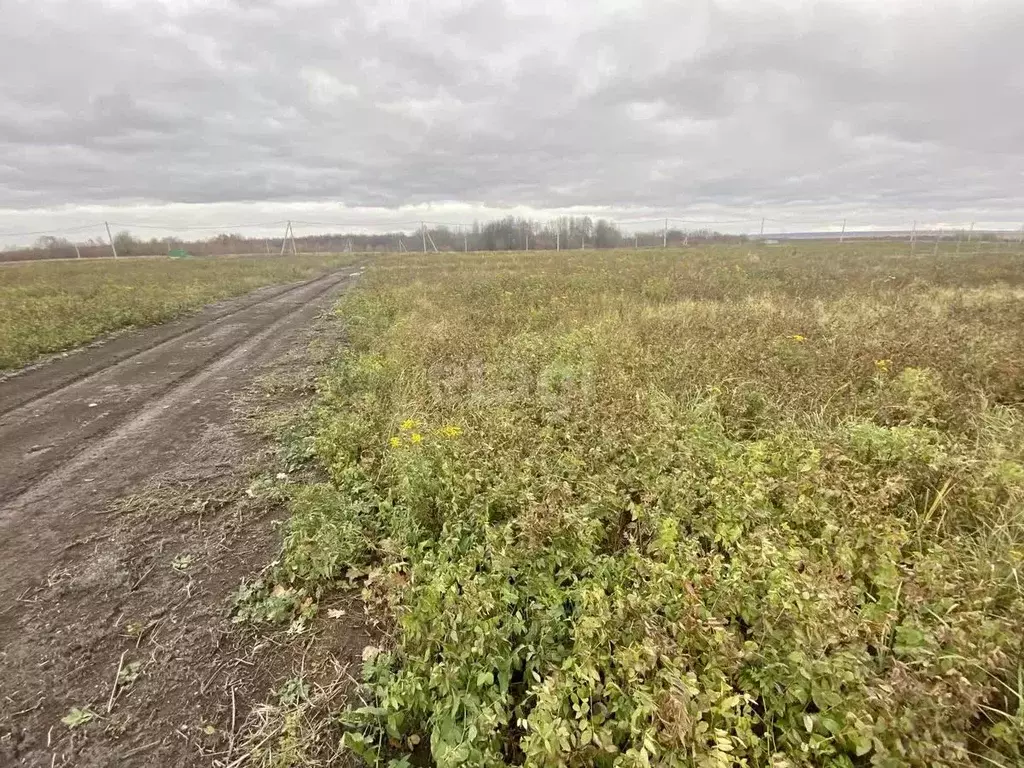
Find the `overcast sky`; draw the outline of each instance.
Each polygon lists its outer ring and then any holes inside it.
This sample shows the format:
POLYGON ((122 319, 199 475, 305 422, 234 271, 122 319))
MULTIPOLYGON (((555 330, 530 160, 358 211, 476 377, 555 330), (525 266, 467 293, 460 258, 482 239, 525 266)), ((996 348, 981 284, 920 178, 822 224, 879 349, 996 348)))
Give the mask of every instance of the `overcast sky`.
POLYGON ((463 222, 507 210, 539 216, 566 209, 625 219, 668 215, 705 221, 777 218, 793 229, 850 219, 854 226, 909 226, 913 217, 930 224, 979 223, 1017 227, 1024 218, 1024 6, 1023 0, 820 0, 706 0, 702 2, 635 0, 384 0, 0 0, 0 246, 24 230, 48 230, 100 221, 180 227, 259 223, 290 218, 381 227, 408 219, 463 222))

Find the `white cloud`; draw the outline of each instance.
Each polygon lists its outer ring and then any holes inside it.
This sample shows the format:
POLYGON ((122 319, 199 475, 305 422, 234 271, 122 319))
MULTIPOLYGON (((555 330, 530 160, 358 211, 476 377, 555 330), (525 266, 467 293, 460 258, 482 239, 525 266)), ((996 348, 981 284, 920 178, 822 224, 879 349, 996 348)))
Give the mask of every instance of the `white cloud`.
POLYGON ((308 91, 309 97, 314 103, 320 106, 329 106, 341 99, 355 99, 359 94, 359 89, 351 83, 344 83, 336 77, 322 69, 314 67, 304 67, 299 73, 308 91))
POLYGON ((43 228, 101 212, 125 219, 142 204, 154 218, 226 212, 286 218, 295 206, 351 211, 393 210, 392 219, 452 200, 478 213, 516 207, 542 213, 569 208, 756 218, 760 209, 809 218, 834 217, 841 207, 888 217, 1015 221, 1024 207, 1024 81, 1024 5, 1014 0, 965 2, 714 0, 698 3, 646 0, 601 2, 464 0, 352 3, 324 0, 240 0, 113 3, 97 0, 3 0, 0 51, 0 231, 43 228))

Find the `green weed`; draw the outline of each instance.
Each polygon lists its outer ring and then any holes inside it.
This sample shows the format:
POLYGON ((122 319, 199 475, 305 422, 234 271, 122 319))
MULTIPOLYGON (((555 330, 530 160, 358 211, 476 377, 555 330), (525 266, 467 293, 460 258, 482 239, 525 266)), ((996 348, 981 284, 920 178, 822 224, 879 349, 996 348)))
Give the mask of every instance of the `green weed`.
POLYGON ((338 582, 352 565, 371 568, 370 591, 394 621, 394 642, 365 660, 363 706, 347 710, 345 745, 376 765, 402 765, 426 748, 437 766, 850 766, 1019 765, 1024 757, 1024 647, 1024 417, 1024 261, 1019 254, 967 257, 895 254, 888 245, 860 244, 840 249, 719 247, 683 251, 410 256, 383 260, 337 308, 350 338, 321 376, 309 442, 327 480, 294 493, 283 553, 260 594, 300 601, 338 582))

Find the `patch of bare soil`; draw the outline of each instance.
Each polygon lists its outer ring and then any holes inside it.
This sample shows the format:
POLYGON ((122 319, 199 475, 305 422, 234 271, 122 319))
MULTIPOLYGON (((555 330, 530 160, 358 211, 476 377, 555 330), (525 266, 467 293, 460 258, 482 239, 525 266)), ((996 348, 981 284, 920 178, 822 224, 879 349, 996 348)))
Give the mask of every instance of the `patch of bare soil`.
POLYGON ((332 327, 316 318, 351 278, 346 272, 223 306, 173 333, 166 327, 136 334, 108 349, 98 346, 0 383, 0 764, 25 766, 244 765, 253 750, 252 729, 268 712, 256 704, 288 697, 288 679, 303 676, 329 702, 371 638, 357 597, 339 595, 306 633, 260 632, 231 623, 230 601, 241 580, 259 571, 277 553, 282 508, 250 488, 254 477, 277 466, 273 450, 245 421, 254 409, 281 408, 308 394, 308 341, 332 327), (253 399, 252 382, 268 375, 288 384, 253 399))

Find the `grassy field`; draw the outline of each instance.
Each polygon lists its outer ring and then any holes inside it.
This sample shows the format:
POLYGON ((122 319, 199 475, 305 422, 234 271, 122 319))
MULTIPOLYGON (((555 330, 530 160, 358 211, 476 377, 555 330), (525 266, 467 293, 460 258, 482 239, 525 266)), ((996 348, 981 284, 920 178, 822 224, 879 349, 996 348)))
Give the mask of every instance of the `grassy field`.
POLYGON ((71 349, 111 331, 156 324, 195 310, 207 303, 242 294, 265 285, 309 279, 335 266, 351 262, 351 254, 318 256, 308 255, 287 258, 229 257, 179 260, 157 259, 45 262, 0 266, 0 370, 21 367, 45 354, 71 349))
POLYGON ((324 591, 353 567, 366 571, 369 607, 391 617, 393 630, 380 653, 364 653, 365 703, 343 714, 346 745, 372 765, 403 766, 429 755, 437 766, 1018 766, 1024 757, 1024 258, 1018 255, 895 254, 893 245, 802 246, 773 249, 722 247, 687 251, 412 255, 384 259, 339 306, 350 340, 323 375, 305 446, 325 479, 294 491, 282 557, 266 578, 241 590, 241 618, 297 617, 298 629, 324 591))

